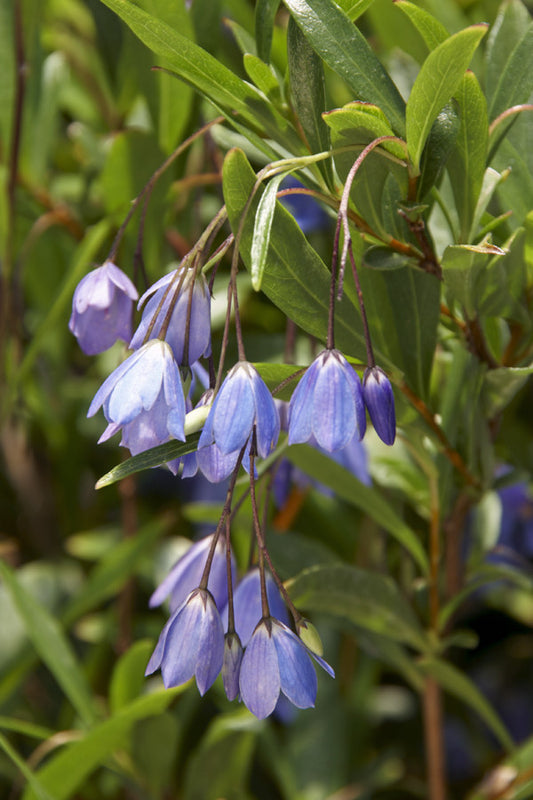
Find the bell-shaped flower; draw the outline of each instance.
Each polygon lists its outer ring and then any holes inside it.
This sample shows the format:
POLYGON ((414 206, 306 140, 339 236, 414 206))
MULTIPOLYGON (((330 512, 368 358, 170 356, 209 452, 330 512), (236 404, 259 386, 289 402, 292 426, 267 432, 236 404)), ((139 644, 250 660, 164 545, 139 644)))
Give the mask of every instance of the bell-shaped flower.
MULTIPOLYGON (((170 595, 169 605, 172 613, 178 609, 193 590, 199 586, 215 534, 214 533, 193 544, 177 562, 151 596, 149 604, 152 608, 162 604, 165 599, 170 595)), ((207 587, 213 598, 218 609, 222 610, 226 605, 228 596, 227 585, 226 544, 224 536, 219 536, 215 549, 211 565, 207 587)), ((232 575, 236 573, 236 565, 232 555, 232 575)))
MULTIPOLYGON (((302 193, 295 193, 282 197, 281 202, 293 216, 304 234, 312 232, 326 229, 331 226, 331 219, 323 208, 312 196, 302 193)), ((305 188, 303 184, 296 178, 291 175, 284 179, 281 185, 281 189, 305 188)))
POLYGON ((297 708, 308 708, 314 706, 317 692, 317 678, 312 662, 312 658, 329 674, 334 678, 334 673, 330 666, 320 657, 308 649, 297 635, 285 625, 272 617, 262 619, 255 629, 250 641, 245 649, 240 670, 239 688, 242 701, 255 716, 262 719, 270 715, 274 710, 281 692, 297 708))
POLYGON ((168 688, 181 685, 195 676, 199 691, 202 696, 214 682, 222 668, 224 655, 224 633, 221 619, 214 600, 209 591, 198 589, 191 593, 187 599, 170 618, 163 630, 146 669, 145 675, 151 674, 160 668, 164 685, 168 688))
POLYGON ((240 670, 243 654, 243 649, 238 635, 234 633, 227 633, 225 637, 224 654, 222 673, 223 684, 228 700, 232 701, 239 695, 239 682, 240 670))
MULTIPOLYGON (((261 590, 259 569, 256 567, 249 571, 239 583, 233 597, 234 607, 234 620, 235 630, 245 648, 262 616, 261 590)), ((285 624, 289 625, 289 614, 276 584, 270 573, 266 572, 265 578, 268 601, 271 615, 285 624)), ((223 624, 227 627, 228 613, 227 606, 222 613, 223 624)))
POLYGON ((76 337, 80 347, 86 355, 94 355, 109 349, 119 338, 129 342, 131 335, 131 321, 133 301, 137 300, 138 296, 137 290, 126 274, 110 261, 106 261, 103 265, 89 272, 79 283, 74 293, 69 328, 76 337))
POLYGON ((119 430, 123 429, 123 442, 134 452, 168 441, 171 437, 184 441, 185 402, 179 369, 174 359, 169 345, 159 339, 151 340, 122 363, 106 380, 95 395, 88 412, 89 417, 94 415, 102 405, 109 426, 99 440, 103 442, 119 430))
POLYGON ((253 365, 245 361, 241 361, 230 370, 214 400, 199 440, 199 449, 215 443, 223 455, 228 455, 241 450, 249 441, 254 425, 256 426, 257 448, 259 456, 266 458, 276 444, 279 436, 280 425, 278 412, 273 399, 266 385, 253 365))
POLYGON ((365 403, 375 430, 378 435, 385 444, 391 445, 395 442, 396 428, 396 422, 394 397, 390 381, 384 372, 378 367, 366 369, 363 380, 363 394, 365 403))
POLYGON ((204 355, 209 355, 211 350, 210 311, 210 295, 207 283, 202 274, 194 278, 193 270, 189 269, 183 275, 183 269, 178 269, 166 275, 149 288, 139 301, 139 308, 149 298, 143 311, 142 319, 130 343, 130 348, 135 349, 141 346, 150 327, 150 338, 158 337, 169 311, 171 315, 164 338, 172 348, 177 363, 191 365, 204 355))
POLYGON ((366 427, 365 407, 360 379, 355 371, 338 350, 328 349, 322 352, 309 367, 293 393, 290 403, 288 431, 290 444, 307 442, 314 436, 318 444, 329 452, 345 448, 355 435, 359 439, 363 438, 366 427))

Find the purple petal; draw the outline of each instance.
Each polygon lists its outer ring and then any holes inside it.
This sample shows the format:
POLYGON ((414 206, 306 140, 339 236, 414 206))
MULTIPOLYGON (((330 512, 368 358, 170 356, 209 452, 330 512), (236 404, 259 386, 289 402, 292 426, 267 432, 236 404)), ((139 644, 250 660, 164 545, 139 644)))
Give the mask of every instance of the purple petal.
POLYGON ((327 356, 317 378, 313 399, 313 431, 319 444, 330 452, 345 447, 353 437, 356 429, 355 404, 353 385, 345 374, 345 369, 353 370, 345 361, 346 366, 342 365, 332 353, 327 356))
POLYGON ((143 355, 143 351, 137 351, 130 356, 116 368, 104 382, 93 399, 88 410, 87 417, 93 416, 106 400, 122 377, 143 355))
POLYGON ((223 667, 224 651, 224 632, 222 622, 214 601, 209 592, 201 592, 205 605, 205 610, 202 620, 201 645, 198 654, 196 669, 196 680, 199 691, 202 697, 214 682, 223 667))
POLYGON ((213 416, 213 429, 215 437, 215 441, 222 453, 226 455, 242 448, 250 436, 255 418, 255 405, 251 382, 246 365, 238 363, 229 373, 217 395, 212 410, 213 416))
POLYGON ((192 678, 195 672, 202 643, 204 610, 204 605, 200 592, 194 592, 187 601, 176 613, 167 632, 161 664, 161 671, 165 687, 179 686, 192 678))
POLYGON ((289 407, 288 436, 289 444, 302 443, 307 442, 312 434, 313 424, 313 395, 318 375, 318 363, 316 359, 309 367, 304 375, 301 379, 292 395, 289 407))
POLYGON ((266 621, 262 621, 257 627, 248 645, 245 650, 241 665, 239 684, 241 699, 252 713, 259 719, 264 719, 273 712, 280 693, 280 676, 276 648, 267 627, 266 621))
POLYGON ((259 454, 262 458, 266 458, 273 448, 276 446, 280 430, 280 421, 278 411, 271 394, 263 380, 254 369, 255 374, 252 383, 255 401, 256 415, 257 448, 259 454))
POLYGON ((290 701, 298 708, 308 708, 314 706, 316 698, 317 686, 317 677, 306 647, 296 635, 287 627, 273 620, 272 625, 272 636, 276 649, 278 660, 281 690, 290 701))
POLYGON ((239 694, 239 683, 240 669, 243 656, 243 649, 238 635, 234 634, 226 634, 225 641, 222 675, 224 687, 228 700, 233 701, 239 694))

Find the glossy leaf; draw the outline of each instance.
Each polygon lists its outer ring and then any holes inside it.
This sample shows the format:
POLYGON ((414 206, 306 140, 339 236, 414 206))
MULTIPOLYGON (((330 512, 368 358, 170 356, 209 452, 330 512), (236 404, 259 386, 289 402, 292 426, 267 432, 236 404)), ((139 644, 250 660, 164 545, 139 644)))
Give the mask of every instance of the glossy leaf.
POLYGON ((348 16, 350 20, 354 21, 360 17, 372 4, 375 0, 338 0, 337 4, 344 12, 348 16))
POLYGON ((478 713, 505 749, 509 751, 513 750, 514 744, 510 735, 496 712, 471 680, 465 674, 449 663, 436 659, 424 659, 419 662, 420 666, 425 673, 436 680, 446 691, 460 699, 478 713))
POLYGON ((415 533, 398 515, 380 491, 374 487, 365 486, 350 472, 315 449, 305 445, 293 445, 286 451, 286 457, 293 463, 312 478, 333 489, 337 496, 366 513, 404 546, 425 574, 428 569, 428 562, 422 543, 415 533))
POLYGON ((460 116, 454 103, 450 102, 438 114, 432 126, 422 155, 420 176, 417 191, 417 200, 422 201, 434 186, 438 185, 443 170, 455 146, 461 124, 460 116))
POLYGON ((289 147, 300 149, 299 139, 287 121, 269 106, 255 89, 237 77, 234 73, 206 51, 156 18, 148 14, 132 3, 125 0, 101 0, 124 20, 145 45, 158 55, 166 59, 181 78, 194 86, 207 97, 230 112, 237 111, 250 125, 263 124, 273 138, 283 142, 289 147))
MULTIPOLYGON (((331 146, 329 131, 322 117, 326 107, 324 68, 321 60, 316 54, 291 16, 287 31, 288 64, 290 86, 294 107, 312 153, 329 151, 331 146)), ((317 164, 330 188, 334 188, 333 172, 330 160, 317 164)))
MULTIPOLYGON (((283 312, 305 330, 324 342, 326 338, 330 273, 316 252, 310 245, 293 218, 278 202, 276 206, 267 259, 267 266, 263 275, 262 290, 283 312)), ((242 214, 255 183, 255 174, 241 150, 234 149, 226 156, 223 173, 223 189, 230 222, 234 231, 239 229, 242 214)), ((338 345, 346 355, 366 360, 366 349, 354 291, 345 291, 342 300, 336 304, 336 334, 338 345)), ((254 216, 257 212, 261 191, 258 191, 249 209, 241 241, 241 254, 245 265, 249 268, 254 216)), ((394 365, 382 354, 384 368, 394 371, 394 365)))
POLYGON ((381 574, 346 565, 314 567, 301 573, 287 584, 291 598, 297 607, 306 610, 329 614, 398 642, 403 642, 423 651, 427 649, 428 645, 423 632, 411 608, 392 580, 381 574))
POLYGON ((255 10, 255 38, 257 45, 257 54, 260 59, 267 63, 270 61, 270 54, 272 43, 273 27, 280 0, 257 0, 255 10))
POLYGON ((96 485, 97 490, 106 487, 128 476, 143 470, 158 466, 192 452, 196 451, 199 434, 191 434, 185 443, 174 440, 147 450, 122 462, 99 479, 96 485))
POLYGON ((403 135, 405 129, 404 114, 404 102, 395 85, 364 37, 333 0, 283 0, 315 51, 337 74, 345 80, 357 99, 376 104, 382 109, 396 133, 403 135))
POLYGON ((26 632, 39 656, 51 672, 81 718, 85 725, 89 725, 97 719, 90 689, 86 681, 84 673, 70 644, 58 623, 45 607, 36 601, 19 582, 16 575, 4 561, 0 560, 0 575, 24 623, 26 632))
POLYGON ((433 123, 440 111, 453 95, 461 80, 481 39, 486 32, 486 25, 474 25, 450 37, 429 54, 414 83, 406 108, 406 129, 407 143, 414 169, 418 171, 423 148, 433 123))
POLYGON ((460 117, 460 128, 454 149, 450 156, 447 166, 450 177, 460 223, 460 242, 470 242, 477 232, 473 228, 474 216, 482 187, 486 165, 488 141, 488 117, 485 97, 476 77, 472 72, 468 71, 461 81, 455 95, 460 117))
MULTIPOLYGON (((98 767, 109 759, 112 754, 128 745, 132 728, 137 721, 163 712, 174 698, 183 691, 184 687, 179 687, 166 690, 157 691, 139 698, 123 708, 113 716, 91 729, 82 739, 64 747, 61 751, 52 757, 48 761, 36 774, 38 779, 47 791, 51 793, 55 800, 66 800, 75 794, 88 776, 98 767)), ((35 800, 36 795, 29 786, 23 794, 23 800, 35 800)))

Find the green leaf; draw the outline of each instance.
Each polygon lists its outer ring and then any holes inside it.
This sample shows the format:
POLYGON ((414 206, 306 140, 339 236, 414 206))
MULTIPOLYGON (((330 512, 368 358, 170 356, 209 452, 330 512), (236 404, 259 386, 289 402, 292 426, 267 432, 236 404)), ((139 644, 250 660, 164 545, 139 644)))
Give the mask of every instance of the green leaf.
POLYGON ((486 165, 488 141, 488 117, 485 97, 476 77, 472 72, 468 71, 461 81, 454 96, 459 108, 460 128, 455 147, 448 161, 447 167, 450 178, 460 224, 460 242, 471 242, 476 232, 473 228, 474 216, 482 187, 486 165))
MULTIPOLYGON (((329 151, 331 147, 329 131, 321 115, 326 110, 325 81, 323 63, 311 47, 292 17, 289 20, 287 32, 288 65, 290 86, 294 107, 312 153, 329 151)), ((318 166, 330 189, 334 188, 333 172, 330 160, 318 164, 318 166)))
POLYGON ((481 39, 485 34, 487 29, 486 25, 474 25, 450 37, 431 52, 422 66, 413 86, 406 106, 406 129, 407 143, 414 169, 419 170, 421 155, 432 125, 438 114, 455 92, 481 39))
POLYGON ((252 54, 246 53, 243 58, 244 67, 248 76, 259 89, 268 97, 271 102, 280 102, 281 96, 279 83, 271 67, 258 57, 252 54))
MULTIPOLYGON (((323 119, 337 137, 336 146, 356 145, 363 146, 380 137, 393 135, 393 131, 381 108, 370 103, 364 103, 353 101, 340 108, 324 113, 323 119)), ((387 150, 399 159, 405 159, 406 153, 401 143, 394 141, 383 142, 382 147, 387 150)), ((356 159, 351 157, 352 162, 356 159)))
POLYGON ((527 381, 530 375, 533 374, 533 365, 525 367, 502 367, 488 371, 485 378, 485 392, 487 413, 491 419, 497 414, 502 412, 512 399, 527 381))
POLYGON ((494 734, 505 749, 509 751, 514 750, 514 744, 512 738, 494 709, 469 678, 449 663, 438 659, 424 659, 419 661, 419 665, 426 674, 434 679, 447 691, 461 700, 477 712, 494 734))
POLYGON ((486 59, 486 87, 489 109, 489 117, 491 121, 509 107, 527 102, 533 90, 533 25, 528 9, 518 0, 511 0, 503 4, 489 35, 486 59))
POLYGON ((423 545, 415 533, 396 513, 381 492, 375 488, 364 485, 350 472, 314 448, 306 445, 293 445, 286 450, 286 457, 299 468, 316 480, 332 488, 337 496, 366 513, 404 546, 424 573, 428 573, 428 562, 423 545))
POLYGON ((128 459, 115 467, 99 479, 96 485, 96 489, 101 489, 140 471, 158 466, 192 452, 196 451, 200 433, 190 435, 185 443, 175 440, 156 446, 128 459))
POLYGON ((344 12, 350 20, 354 21, 360 17, 370 6, 375 0, 337 0, 337 4, 344 12))
POLYGON ((346 565, 314 567, 304 571, 286 584, 293 601, 298 608, 329 614, 395 641, 406 643, 421 651, 427 651, 428 643, 417 619, 408 603, 398 589, 393 580, 381 574, 346 565))
POLYGON ((422 201, 434 186, 438 184, 442 171, 450 156, 456 142, 461 124, 460 116, 454 103, 450 102, 438 114, 432 126, 422 155, 420 176, 417 189, 417 201, 422 201))
POLYGON ((280 0, 257 0, 255 10, 255 38, 257 45, 257 56, 264 62, 269 63, 271 51, 274 23, 280 0))
POLYGON ((146 13, 128 0, 100 0, 121 17, 146 46, 169 62, 181 78, 191 84, 215 104, 230 113, 238 112, 248 124, 254 127, 259 123, 263 125, 270 136, 296 152, 301 152, 301 144, 297 134, 285 118, 268 105, 256 89, 240 79, 229 69, 206 51, 159 20, 146 13))
POLYGON ((357 99, 375 104, 381 108, 397 134, 403 135, 405 128, 404 114, 405 108, 404 102, 394 83, 370 47, 365 38, 333 0, 284 0, 285 4, 315 51, 329 67, 345 80, 357 99))
POLYGON ((62 690, 69 699, 86 726, 97 720, 91 692, 81 667, 71 646, 58 623, 43 606, 36 601, 22 586, 18 580, 15 572, 10 569, 4 561, 0 560, 0 575, 24 623, 26 631, 40 657, 54 676, 62 690))
MULTIPOLYGON (((109 760, 113 753, 128 745, 131 731, 137 721, 163 712, 174 698, 184 691, 185 686, 155 692, 139 698, 102 723, 93 727, 82 739, 64 747, 59 753, 51 758, 37 773, 37 778, 47 791, 51 793, 55 800, 66 800, 74 795, 80 788, 88 776, 100 765, 109 760)), ((37 796, 29 786, 23 794, 23 800, 34 800, 37 796)))
POLYGON ((271 180, 262 195, 258 205, 254 223, 253 235, 251 249, 251 258, 250 269, 252 284, 255 291, 260 291, 270 242, 270 236, 278 190, 281 182, 286 177, 286 173, 280 173, 271 180))
POLYGON ((416 5, 408 0, 396 0, 395 7, 399 8, 410 20, 422 38, 426 46, 427 51, 430 52, 434 50, 447 39, 449 38, 449 34, 444 25, 426 10, 416 5))
MULTIPOLYGON (((262 289, 272 302, 301 327, 324 342, 327 334, 328 305, 330 273, 316 252, 310 245, 292 216, 277 202, 276 206, 267 258, 267 266, 263 275, 262 289)), ((242 214, 256 181, 256 176, 242 151, 234 148, 225 158, 223 172, 223 190, 231 226, 235 232, 239 229, 242 214)), ((336 337, 338 346, 346 355, 366 361, 366 350, 361 322, 354 290, 349 292, 347 287, 342 300, 336 304, 336 337)), ((241 242, 241 254, 245 265, 249 268, 253 226, 252 221, 257 209, 261 192, 260 188, 251 204, 243 230, 241 242)), ((394 366, 379 350, 377 355, 383 368, 397 374, 394 366)))
POLYGON ((140 696, 146 683, 145 670, 154 648, 153 642, 149 640, 138 640, 120 657, 114 668, 109 689, 109 705, 112 716, 140 696))

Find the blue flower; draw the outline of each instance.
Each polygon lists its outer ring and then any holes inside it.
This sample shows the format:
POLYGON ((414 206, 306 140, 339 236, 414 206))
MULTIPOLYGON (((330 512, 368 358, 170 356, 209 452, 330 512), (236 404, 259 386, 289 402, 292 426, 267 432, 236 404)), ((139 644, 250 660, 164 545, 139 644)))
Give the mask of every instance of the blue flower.
POLYGON ((265 459, 276 444, 279 436, 280 425, 278 412, 271 394, 256 369, 249 362, 243 361, 235 365, 228 374, 216 396, 203 429, 198 445, 199 449, 215 443, 224 456, 240 451, 249 441, 254 424, 256 426, 257 446, 258 454, 265 459))
POLYGON ((334 349, 323 351, 312 363, 294 391, 289 405, 289 444, 308 442, 313 435, 319 445, 329 452, 345 448, 356 435, 359 440, 363 438, 366 427, 365 408, 360 380, 357 374, 339 351, 334 349))
MULTIPOLYGON (((238 635, 243 646, 247 645, 262 615, 260 576, 259 570, 256 566, 239 583, 234 595, 234 618, 235 630, 238 635)), ((266 572, 266 585, 268 602, 271 614, 285 624, 289 624, 289 614, 276 584, 270 573, 266 572)), ((227 606, 222 613, 223 622, 227 627, 228 613, 227 606)))
POLYGON ((223 667, 224 645, 224 633, 221 619, 214 600, 209 591, 197 589, 190 594, 188 598, 169 619, 162 632, 146 669, 145 675, 151 674, 160 668, 165 688, 181 685, 195 676, 199 691, 202 696, 214 682, 223 667))
POLYGON ((188 269, 184 277, 182 268, 169 273, 149 288, 139 301, 139 307, 150 297, 144 309, 141 322, 130 343, 130 348, 135 349, 141 346, 150 327, 154 323, 150 333, 150 339, 158 336, 172 304, 173 306, 165 338, 172 348, 177 363, 191 365, 203 356, 210 354, 211 348, 210 315, 210 294, 205 277, 201 275, 194 279, 193 271, 188 269), (191 302, 187 352, 184 352, 186 335, 189 302, 191 302), (181 279, 182 284, 177 297, 174 296, 181 279), (161 309, 157 312, 163 297, 165 297, 161 309))
POLYGON ((272 617, 262 619, 255 629, 250 641, 245 649, 240 670, 239 686, 241 698, 250 711, 261 720, 273 712, 281 692, 294 705, 299 708, 308 708, 314 706, 317 692, 317 679, 311 656, 329 674, 334 678, 334 672, 324 660, 309 650, 298 637, 285 625, 272 617))
POLYGON ((394 443, 396 432, 396 423, 394 397, 390 381, 384 372, 378 367, 366 369, 363 380, 363 391, 364 401, 377 434, 385 444, 390 445, 394 443))
MULTIPOLYGON (((304 234, 310 232, 328 228, 331 223, 330 218, 325 211, 313 197, 303 194, 293 194, 285 196, 281 199, 282 204, 288 209, 295 219, 304 234)), ((282 182, 281 189, 297 188, 306 188, 299 180, 292 176, 289 176, 282 182)))
POLYGON ((134 453, 169 440, 172 436, 184 442, 185 402, 179 370, 168 344, 156 338, 150 341, 124 361, 106 380, 95 395, 88 412, 89 417, 94 415, 102 405, 109 425, 99 441, 104 441, 119 430, 123 430, 124 442, 134 453))
MULTIPOLYGON (((169 605, 172 613, 179 608, 191 592, 199 586, 213 539, 214 533, 191 545, 182 557, 176 563, 152 595, 149 602, 151 608, 158 606, 170 595, 169 605)), ((208 588, 219 610, 223 609, 227 602, 227 582, 226 545, 224 537, 220 536, 216 545, 209 575, 208 588)), ((236 565, 232 556, 232 574, 236 573, 236 565)))
POLYGON ((110 261, 106 261, 102 266, 88 273, 79 283, 74 293, 69 328, 78 340, 80 348, 88 355, 94 355, 105 351, 119 339, 128 341, 131 336, 131 319, 133 302, 138 298, 137 290, 126 274, 110 261))

